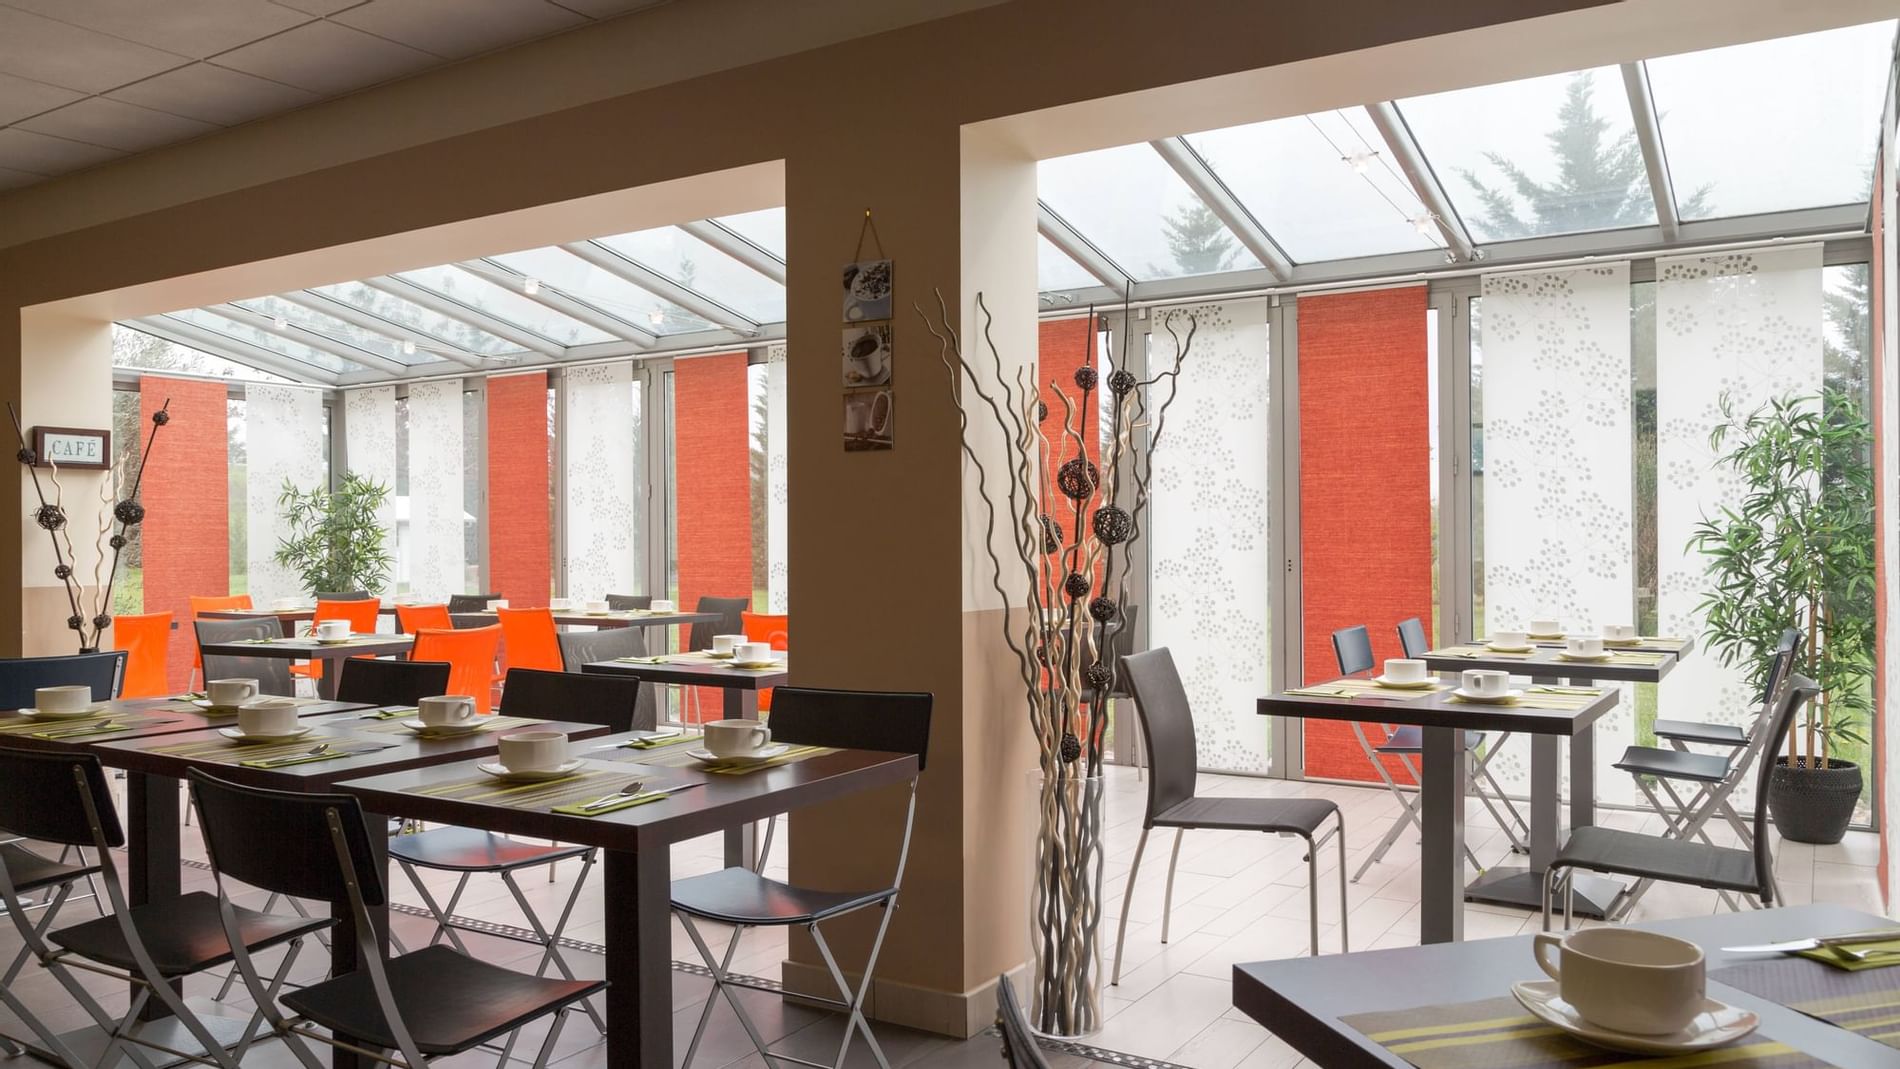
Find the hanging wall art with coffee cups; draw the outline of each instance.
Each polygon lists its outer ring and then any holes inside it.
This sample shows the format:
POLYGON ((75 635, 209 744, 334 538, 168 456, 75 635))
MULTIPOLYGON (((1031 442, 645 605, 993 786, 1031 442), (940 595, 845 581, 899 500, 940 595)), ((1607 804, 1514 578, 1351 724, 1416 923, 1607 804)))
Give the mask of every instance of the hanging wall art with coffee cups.
POLYGON ((894 443, 892 322, 893 272, 892 261, 886 257, 870 212, 866 209, 854 257, 842 270, 842 338, 843 446, 849 452, 890 450, 894 443), (876 258, 864 258, 867 236, 876 258))

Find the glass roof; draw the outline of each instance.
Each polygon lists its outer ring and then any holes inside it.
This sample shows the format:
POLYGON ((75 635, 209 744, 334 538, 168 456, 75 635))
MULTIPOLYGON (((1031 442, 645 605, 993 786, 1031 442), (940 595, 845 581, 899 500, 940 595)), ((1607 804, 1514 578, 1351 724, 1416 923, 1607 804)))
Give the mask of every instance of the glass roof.
POLYGON ((296 362, 309 365, 327 372, 335 373, 356 369, 357 365, 353 365, 342 358, 246 322, 240 321, 207 309, 188 309, 167 314, 170 317, 272 352, 296 362))
POLYGON ((716 329, 712 324, 620 277, 562 249, 547 247, 494 256, 488 259, 527 278, 538 279, 543 287, 583 302, 640 329, 657 334, 716 329))
POLYGON ((429 335, 456 349, 483 356, 497 356, 523 352, 522 346, 360 282, 348 283, 319 287, 311 292, 341 302, 383 320, 429 335))
POLYGON ((737 215, 717 217, 714 221, 782 260, 786 259, 785 208, 776 207, 737 215))
POLYGON ((289 325, 336 342, 354 347, 396 362, 414 366, 441 360, 419 345, 406 346, 395 336, 370 331, 330 315, 321 313, 275 295, 232 302, 237 305, 274 318, 281 318, 289 325))
MULTIPOLYGON (((699 292, 755 322, 774 322, 785 320, 786 291, 782 285, 725 254, 689 233, 676 227, 665 227, 597 239, 603 245, 689 289, 699 292)), ((782 224, 778 244, 783 245, 782 224)))
POLYGON ((1260 267, 1260 263, 1208 209, 1181 178, 1149 145, 1128 145, 1041 161, 1038 170, 1039 192, 1044 203, 1136 280, 1185 276, 1260 267))
POLYGON ((1101 284, 1098 280, 1060 250, 1046 238, 1038 234, 1038 288, 1043 291, 1087 288, 1101 284))
POLYGON ((452 265, 441 265, 402 273, 396 276, 449 300, 493 317, 519 329, 565 346, 611 341, 610 335, 530 299, 524 292, 517 292, 489 282, 452 265))

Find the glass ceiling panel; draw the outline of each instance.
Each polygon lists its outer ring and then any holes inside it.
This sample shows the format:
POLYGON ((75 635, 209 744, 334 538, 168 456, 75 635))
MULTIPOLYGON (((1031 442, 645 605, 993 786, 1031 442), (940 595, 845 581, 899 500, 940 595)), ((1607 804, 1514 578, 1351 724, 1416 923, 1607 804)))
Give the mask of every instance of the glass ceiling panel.
POLYGON ((677 227, 664 227, 597 239, 602 244, 696 292, 759 323, 784 321, 786 302, 784 287, 677 227))
POLYGON ((419 346, 411 353, 404 353, 401 339, 369 331, 336 317, 321 313, 273 295, 232 302, 267 316, 282 317, 290 325, 311 331, 329 340, 362 349, 390 360, 413 366, 436 362, 440 359, 419 346))
POLYGON ((582 301, 638 327, 660 334, 718 329, 711 324, 612 273, 558 248, 548 247, 490 257, 490 261, 513 270, 559 293, 582 301))
POLYGON ((1709 218, 1858 203, 1868 200, 1895 24, 1890 21, 1649 60, 1647 66, 1674 189, 1683 219, 1709 218))
POLYGON ((1432 249, 1443 246, 1425 208, 1394 164, 1364 108, 1356 107, 1189 135, 1185 138, 1294 262, 1306 262, 1432 249))
POLYGON ((352 306, 364 312, 437 338, 451 346, 482 356, 497 356, 524 352, 521 346, 411 302, 359 282, 350 282, 318 288, 310 291, 352 306))
POLYGON ((447 299, 494 317, 518 328, 565 346, 606 342, 615 340, 604 332, 568 317, 549 307, 528 299, 525 295, 488 282, 450 264, 401 273, 397 276, 447 299))
POLYGON ((1483 242, 1654 224, 1654 204, 1619 70, 1606 67, 1449 92, 1402 101, 1398 105, 1422 152, 1475 241, 1483 242))
POLYGON ((1166 162, 1147 144, 1136 144, 1039 161, 1038 189, 1041 200, 1137 280, 1185 276, 1261 267, 1259 263, 1194 194, 1166 162))
POLYGON ((1042 291, 1083 289, 1102 285, 1099 281, 1047 239, 1038 234, 1038 289, 1042 291))
POLYGON ((167 317, 180 320, 219 334, 274 352, 291 360, 336 373, 343 373, 366 370, 363 366, 271 332, 205 309, 196 308, 167 313, 167 317))
POLYGON ((728 216, 717 217, 715 221, 783 260, 786 256, 785 207, 775 207, 769 209, 728 216))
POLYGON ((267 372, 219 355, 171 341, 146 332, 133 325, 114 323, 112 333, 113 367, 140 370, 170 371, 266 383, 291 383, 296 380, 267 372))

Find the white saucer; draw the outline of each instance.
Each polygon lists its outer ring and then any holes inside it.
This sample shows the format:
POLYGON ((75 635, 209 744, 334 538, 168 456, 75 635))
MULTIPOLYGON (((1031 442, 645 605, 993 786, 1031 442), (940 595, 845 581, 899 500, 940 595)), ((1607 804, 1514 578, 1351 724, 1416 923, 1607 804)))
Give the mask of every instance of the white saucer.
POLYGON ((743 662, 735 660, 732 663, 732 667, 740 669, 755 670, 771 669, 780 667, 782 662, 776 659, 760 661, 747 661, 743 662))
POLYGON ((498 762, 483 762, 476 765, 477 769, 488 775, 506 782, 518 782, 527 783, 548 781, 566 777, 581 767, 584 762, 579 759, 570 759, 554 769, 534 770, 511 770, 498 762))
POLYGON ((1412 681, 1392 681, 1386 675, 1374 676, 1371 681, 1378 686, 1386 688, 1411 690, 1428 688, 1434 685, 1434 681, 1428 677, 1424 679, 1412 681))
POLYGON ((226 727, 217 729, 219 734, 240 744, 259 744, 291 741, 308 734, 313 728, 309 725, 300 725, 289 732, 280 734, 248 734, 236 727, 226 727))
POLYGON ((74 719, 92 715, 99 712, 105 708, 103 703, 93 702, 82 708, 68 711, 56 712, 43 711, 36 708, 23 708, 18 710, 19 714, 33 719, 50 720, 74 719))
POLYGON ((1520 653, 1533 651, 1535 647, 1530 644, 1507 646, 1486 643, 1484 649, 1494 652, 1507 653, 1520 653))
POLYGON ((1696 1017, 1682 1031, 1661 1035, 1638 1035, 1601 1028, 1582 1019, 1573 1006, 1561 999, 1556 981, 1516 982, 1511 990, 1518 1001, 1535 1016, 1575 1037, 1596 1045, 1623 1052, 1663 1055, 1695 1052, 1723 1046, 1750 1034, 1759 1026, 1759 1018, 1752 1012, 1705 998, 1696 1017))
POLYGON ((705 656, 716 659, 732 659, 736 654, 732 651, 705 650, 704 652, 705 656))
POLYGON ((789 744, 771 744, 751 754, 743 755, 717 755, 703 748, 694 748, 687 751, 687 755, 705 764, 749 765, 758 763, 780 756, 789 749, 789 744))
POLYGON ((444 737, 458 736, 478 731, 484 724, 479 718, 472 718, 460 724, 430 725, 416 718, 401 721, 402 726, 410 729, 420 735, 444 737))
POLYGON ((1543 633, 1527 633, 1527 638, 1535 640, 1561 640, 1566 637, 1562 632, 1545 634, 1543 633))
POLYGON ((594 617, 603 617, 615 615, 615 610, 584 610, 583 615, 594 617))
POLYGON ((1513 704, 1526 693, 1521 689, 1512 689, 1501 695, 1480 695, 1469 691, 1462 686, 1455 689, 1453 693, 1460 698, 1470 701, 1489 704, 1513 704))
POLYGON ((329 639, 312 636, 313 640, 318 644, 323 645, 339 645, 348 643, 355 640, 354 636, 350 636, 338 639, 333 638, 329 639))
POLYGON ((1596 655, 1577 654, 1566 651, 1559 651, 1557 655, 1560 659, 1572 661, 1597 662, 1609 659, 1615 655, 1611 651, 1606 651, 1596 655))

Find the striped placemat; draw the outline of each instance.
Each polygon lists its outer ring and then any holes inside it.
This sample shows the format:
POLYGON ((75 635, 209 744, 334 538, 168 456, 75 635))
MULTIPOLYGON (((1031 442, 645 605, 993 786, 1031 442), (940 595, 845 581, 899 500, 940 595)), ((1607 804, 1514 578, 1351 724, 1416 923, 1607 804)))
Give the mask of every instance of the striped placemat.
POLYGON ((1756 1033, 1732 1045, 1696 1053, 1663 1058, 1615 1052, 1575 1039, 1526 1011, 1513 997, 1504 997, 1457 1004, 1349 1015, 1340 1019, 1406 1062, 1423 1069, 1605 1069, 1623 1066, 1677 1069, 1719 1065, 1727 1069, 1821 1069, 1831 1064, 1756 1033))
POLYGON ((686 750, 691 748, 663 748, 651 751, 629 751, 640 755, 634 763, 657 767, 695 768, 708 772, 729 775, 743 775, 836 752, 836 748, 812 746, 794 746, 785 753, 766 761, 741 765, 708 765, 692 757, 686 750))
POLYGON ((350 745, 349 739, 331 735, 310 733, 293 740, 280 743, 243 744, 221 737, 150 748, 150 752, 186 759, 218 764, 237 765, 247 761, 286 756, 307 751, 326 742, 334 746, 350 745))
POLYGON ((1576 695, 1564 693, 1540 693, 1527 690, 1513 702, 1504 703, 1476 701, 1453 694, 1446 700, 1453 703, 1480 705, 1496 705, 1502 708, 1524 708, 1558 710, 1575 710, 1584 708, 1597 699, 1600 695, 1576 695))
POLYGON ((1710 973, 1709 979, 1754 994, 1900 1050, 1900 968, 1892 967, 1850 971, 1802 957, 1787 957, 1732 966, 1710 973))
POLYGON ((50 721, 43 719, 22 718, 26 723, 10 722, 0 726, 0 734, 45 739, 58 739, 62 738, 83 739, 95 738, 140 726, 156 723, 173 723, 176 719, 155 714, 108 714, 50 721))
POLYGON ((1425 656, 1459 657, 1475 659, 1482 658, 1497 658, 1528 659, 1536 654, 1536 649, 1520 652, 1509 652, 1493 650, 1487 647, 1470 645, 1458 645, 1430 651, 1425 656))
POLYGON ((566 776, 536 783, 514 783, 481 773, 454 781, 418 789, 412 793, 446 800, 474 802, 520 809, 541 809, 590 800, 620 791, 640 779, 639 774, 623 766, 610 766, 591 763, 566 776))
MULTIPOLYGON (((547 721, 531 718, 496 715, 478 718, 479 722, 475 728, 467 732, 445 732, 440 734, 417 732, 405 724, 402 719, 366 715, 360 719, 366 722, 359 726, 353 726, 351 730, 374 734, 398 734, 426 738, 451 738, 460 735, 507 730, 547 723, 547 721)), ((415 719, 419 717, 419 713, 411 709, 405 719, 415 719)))
POLYGON ((1398 688, 1382 686, 1367 679, 1346 678, 1310 686, 1288 689, 1283 693, 1299 696, 1328 697, 1370 697, 1395 700, 1404 700, 1439 691, 1449 689, 1448 684, 1434 683, 1428 686, 1408 688, 1398 688))

